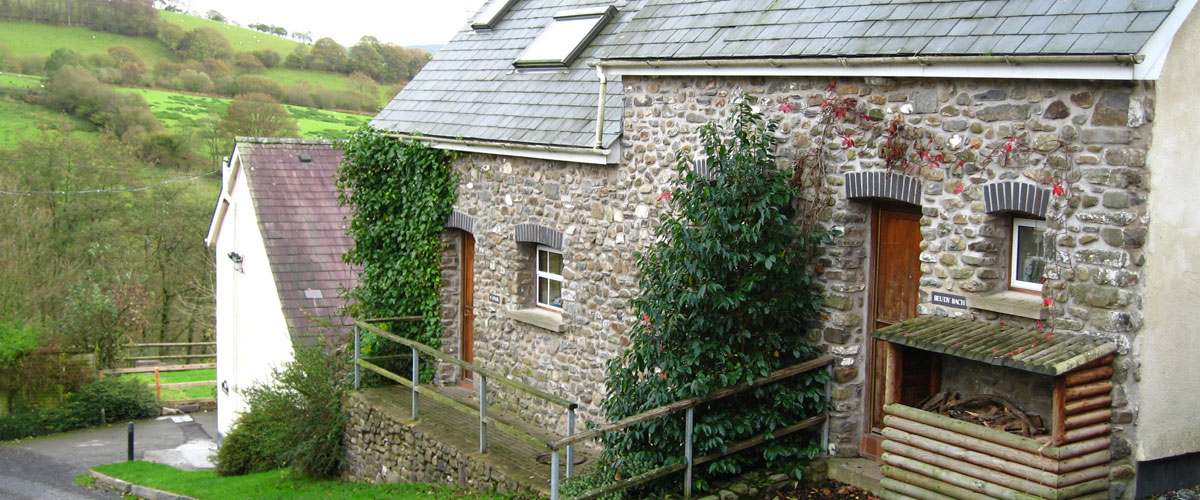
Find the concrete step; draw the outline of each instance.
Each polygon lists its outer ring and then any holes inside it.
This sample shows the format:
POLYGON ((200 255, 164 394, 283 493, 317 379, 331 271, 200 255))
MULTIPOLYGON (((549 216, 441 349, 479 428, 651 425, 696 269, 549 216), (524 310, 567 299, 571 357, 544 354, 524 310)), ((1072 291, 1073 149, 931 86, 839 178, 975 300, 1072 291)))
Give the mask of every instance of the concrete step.
POLYGON ((880 484, 882 476, 880 463, 866 458, 829 458, 824 460, 827 465, 829 478, 855 487, 869 491, 877 495, 881 494, 883 490, 880 484))

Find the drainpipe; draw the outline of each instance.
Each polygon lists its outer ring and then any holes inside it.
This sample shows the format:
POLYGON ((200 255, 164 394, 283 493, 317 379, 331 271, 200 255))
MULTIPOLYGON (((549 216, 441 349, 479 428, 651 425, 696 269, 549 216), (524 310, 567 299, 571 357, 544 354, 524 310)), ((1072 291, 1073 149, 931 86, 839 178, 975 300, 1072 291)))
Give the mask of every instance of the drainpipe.
POLYGON ((607 91, 607 80, 606 75, 602 66, 596 65, 596 72, 599 79, 599 86, 597 110, 596 132, 595 134, 596 138, 594 148, 597 152, 603 149, 603 130, 605 118, 605 103, 607 91))

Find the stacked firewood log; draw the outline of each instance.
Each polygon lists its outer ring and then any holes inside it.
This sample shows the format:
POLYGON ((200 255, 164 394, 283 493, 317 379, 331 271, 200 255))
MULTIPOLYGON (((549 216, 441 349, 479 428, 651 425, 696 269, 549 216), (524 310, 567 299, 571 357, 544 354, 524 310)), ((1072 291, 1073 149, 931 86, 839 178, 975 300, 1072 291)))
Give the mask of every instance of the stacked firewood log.
POLYGON ((943 391, 930 397, 919 406, 923 410, 940 414, 956 419, 1028 437, 1040 437, 1048 434, 1040 416, 1027 414, 1020 407, 1000 395, 985 394, 963 397, 956 392, 943 391))

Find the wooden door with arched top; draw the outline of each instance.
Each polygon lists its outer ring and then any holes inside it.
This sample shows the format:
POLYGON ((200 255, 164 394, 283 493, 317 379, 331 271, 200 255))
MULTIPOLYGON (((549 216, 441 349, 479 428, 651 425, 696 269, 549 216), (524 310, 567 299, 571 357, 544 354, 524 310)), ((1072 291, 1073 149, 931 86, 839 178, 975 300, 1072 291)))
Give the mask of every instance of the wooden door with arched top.
MULTIPOLYGON (((460 262, 461 275, 460 276, 461 289, 460 347, 461 359, 469 363, 473 362, 474 337, 473 333, 474 311, 474 280, 475 240, 472 234, 466 231, 462 231, 462 238, 460 262)), ((468 370, 464 370, 460 382, 465 385, 470 385, 473 373, 468 370)))

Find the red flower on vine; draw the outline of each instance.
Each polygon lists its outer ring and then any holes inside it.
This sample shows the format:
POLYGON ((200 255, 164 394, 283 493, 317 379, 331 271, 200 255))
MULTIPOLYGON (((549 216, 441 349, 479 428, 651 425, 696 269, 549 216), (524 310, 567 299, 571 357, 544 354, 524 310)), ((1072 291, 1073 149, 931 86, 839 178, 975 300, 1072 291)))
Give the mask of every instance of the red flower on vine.
POLYGON ((658 201, 667 201, 671 198, 672 194, 670 191, 664 191, 657 197, 658 201))
POLYGON ((1045 307, 1050 307, 1053 303, 1053 299, 1051 298, 1045 298, 1043 302, 1045 307))
POLYGON ((648 323, 652 320, 651 319, 648 315, 643 315, 643 321, 644 321, 648 323))
POLYGON ((1005 146, 1005 149, 1007 153, 1011 153, 1014 144, 1017 139, 1017 136, 1013 136, 1008 139, 1008 141, 1005 146))
POLYGON ((964 189, 964 184, 960 181, 958 181, 954 190, 954 194, 958 194, 962 193, 964 189))
POLYGON ((1036 328, 1040 329, 1043 328, 1044 325, 1042 321, 1037 321, 1036 326, 1036 328))
POLYGON ((1061 180, 1054 183, 1052 187, 1052 192, 1055 196, 1062 197, 1065 193, 1065 189, 1061 180))
POLYGON ((833 91, 836 90, 836 81, 832 81, 829 86, 829 91, 833 91))
POLYGON ((786 113, 790 113, 794 109, 793 105, 789 102, 790 103, 786 103, 780 104, 778 108, 780 112, 786 113))
POLYGON ((851 148, 855 147, 855 142, 853 138, 853 133, 848 131, 842 131, 841 134, 843 138, 842 141, 842 146, 846 148, 851 148))

